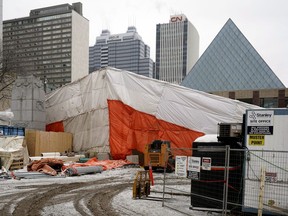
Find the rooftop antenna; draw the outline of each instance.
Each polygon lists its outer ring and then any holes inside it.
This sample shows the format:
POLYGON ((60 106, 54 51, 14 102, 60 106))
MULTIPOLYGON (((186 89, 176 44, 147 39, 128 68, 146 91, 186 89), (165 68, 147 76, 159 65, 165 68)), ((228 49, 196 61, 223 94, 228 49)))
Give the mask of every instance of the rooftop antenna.
POLYGON ((132 26, 136 27, 136 19, 134 15, 131 17, 133 18, 129 17, 128 20, 128 26, 132 26))
POLYGON ((105 19, 102 23, 102 28, 101 33, 103 29, 104 30, 105 28, 105 30, 109 30, 110 32, 110 27, 109 22, 105 17, 105 19))

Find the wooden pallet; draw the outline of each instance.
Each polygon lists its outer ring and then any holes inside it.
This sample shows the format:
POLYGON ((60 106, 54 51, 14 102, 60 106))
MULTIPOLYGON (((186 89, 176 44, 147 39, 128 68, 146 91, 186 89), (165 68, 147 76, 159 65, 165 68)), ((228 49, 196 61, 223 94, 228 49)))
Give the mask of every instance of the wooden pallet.
POLYGON ((12 170, 23 169, 24 167, 23 159, 14 159, 11 164, 9 170, 12 170))

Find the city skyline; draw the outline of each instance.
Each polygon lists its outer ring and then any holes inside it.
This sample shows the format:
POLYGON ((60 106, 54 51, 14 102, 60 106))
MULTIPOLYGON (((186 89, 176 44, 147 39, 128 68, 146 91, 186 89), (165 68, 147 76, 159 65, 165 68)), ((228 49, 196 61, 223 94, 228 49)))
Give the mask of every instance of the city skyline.
MULTIPOLYGON (((231 18, 266 62, 285 85, 288 86, 288 75, 287 71, 288 65, 286 58, 288 54, 288 46, 286 39, 288 36, 288 30, 284 29, 288 21, 288 15, 285 11, 288 5, 288 2, 284 0, 278 0, 276 5, 274 0, 266 0, 262 1, 258 0, 252 1, 246 0, 238 1, 220 0, 216 2, 211 0, 202 1, 186 0, 173 1, 171 0, 150 0, 144 1, 122 0, 120 1, 110 0, 103 2, 97 2, 86 0, 82 0, 83 6, 83 16, 89 20, 90 24, 89 46, 94 45, 97 37, 103 29, 109 29, 112 34, 116 34, 125 31, 128 26, 135 26, 142 37, 144 42, 151 48, 151 53, 150 57, 155 61, 156 38, 156 24, 168 22, 170 15, 184 13, 187 17, 196 28, 200 37, 200 57, 228 19, 231 18)), ((79 1, 63 0, 29 0, 23 1, 9 0, 3 0, 3 20, 12 19, 27 16, 32 9, 67 3, 71 4, 79 1)))

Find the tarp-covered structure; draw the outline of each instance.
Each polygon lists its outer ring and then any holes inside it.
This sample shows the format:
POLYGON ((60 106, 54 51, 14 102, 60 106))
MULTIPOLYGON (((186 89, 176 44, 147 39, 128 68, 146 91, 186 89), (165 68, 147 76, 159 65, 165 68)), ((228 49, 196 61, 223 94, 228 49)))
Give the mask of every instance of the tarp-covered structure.
POLYGON ((110 68, 105 68, 94 72, 72 83, 65 85, 46 96, 47 125, 45 129, 53 131, 65 131, 73 134, 73 145, 74 151, 86 151, 93 148, 97 152, 109 152, 114 159, 123 159, 135 149, 142 153, 146 145, 156 139, 169 140, 173 148, 191 148, 193 140, 205 134, 216 134, 218 123, 225 122, 242 122, 243 114, 247 108, 259 108, 253 105, 191 89, 139 75, 131 72, 110 68))

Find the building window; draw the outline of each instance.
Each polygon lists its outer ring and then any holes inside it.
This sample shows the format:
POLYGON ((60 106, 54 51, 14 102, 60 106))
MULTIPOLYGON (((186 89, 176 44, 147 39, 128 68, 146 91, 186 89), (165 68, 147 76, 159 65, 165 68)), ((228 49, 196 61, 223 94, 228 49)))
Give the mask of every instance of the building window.
POLYGON ((266 108, 277 108, 278 106, 278 98, 260 98, 260 106, 266 108))
POLYGON ((251 98, 246 98, 244 99, 236 99, 238 100, 246 103, 253 104, 253 99, 251 98))

